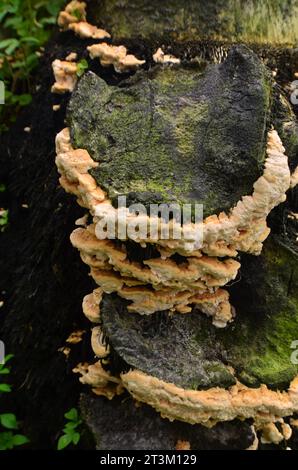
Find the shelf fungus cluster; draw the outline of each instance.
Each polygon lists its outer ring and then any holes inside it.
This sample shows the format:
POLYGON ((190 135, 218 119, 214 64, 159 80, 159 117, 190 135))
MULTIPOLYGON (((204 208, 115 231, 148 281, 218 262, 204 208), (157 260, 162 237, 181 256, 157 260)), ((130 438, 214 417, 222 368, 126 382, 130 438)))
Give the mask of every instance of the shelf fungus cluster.
POLYGON ((107 67, 113 65, 116 72, 121 73, 131 70, 135 70, 145 63, 145 60, 140 60, 136 58, 133 54, 127 54, 127 48, 121 44, 120 46, 110 45, 106 43, 101 43, 99 44, 94 44, 87 47, 91 59, 99 58, 100 62, 103 67, 107 67))
POLYGON ((63 30, 69 30, 74 31, 75 34, 82 38, 102 39, 106 38, 110 38, 110 34, 106 31, 88 23, 86 20, 86 3, 74 0, 66 5, 65 10, 60 12, 58 18, 58 26, 63 30))
MULTIPOLYGON (((298 149, 297 125, 291 111, 274 91, 271 74, 252 52, 244 46, 231 47, 226 61, 203 69, 178 63, 169 68, 157 65, 148 71, 140 71, 117 86, 111 86, 92 72, 84 74, 73 91, 67 110, 67 126, 56 137, 56 162, 63 188, 76 196, 79 204, 89 211, 89 224, 75 229, 70 238, 98 287, 83 299, 83 312, 93 325, 91 344, 98 361, 94 364, 80 364, 75 370, 81 374, 81 382, 92 386, 95 393, 110 398, 127 390, 136 400, 149 404, 167 418, 211 426, 221 421, 252 418, 257 428, 270 435, 272 424, 298 411, 298 367, 290 361, 290 347, 293 331, 298 331, 296 252, 269 236, 267 217, 275 207, 286 200, 286 194, 293 182, 293 156, 298 149), (175 226, 181 224, 173 217, 168 220, 149 213, 150 205, 171 204, 179 207, 201 205, 204 217, 200 220, 191 219, 181 237, 174 238, 175 226), (125 231, 125 236, 118 236, 121 215, 125 215, 126 227, 142 224, 146 230, 125 231), (112 237, 102 237, 97 230, 104 223, 116 226, 112 237), (132 211, 129 206, 140 203, 149 212, 132 211), (248 301, 240 303, 235 292, 238 287, 248 301), (117 203, 119 196, 126 198, 127 206, 124 211, 117 203), (261 288, 251 292, 256 277, 261 288), (272 113, 273 105, 277 110, 283 105, 283 113, 272 113), (164 228, 168 228, 169 238, 162 237, 164 228), (156 237, 148 229, 155 223, 156 237), (236 304, 231 307, 230 294, 236 304)), ((141 62, 127 54, 126 48, 102 43, 87 47, 91 58, 98 57, 103 66, 112 65, 121 73, 127 64, 137 67, 141 62)), ((160 50, 155 55, 155 63, 175 61, 160 50)))
POLYGON ((158 48, 154 54, 153 55, 153 59, 155 63, 162 64, 180 64, 180 59, 170 54, 165 54, 162 49, 163 48, 158 48))
POLYGON ((52 68, 55 79, 55 81, 51 89, 52 93, 63 94, 67 92, 72 92, 77 82, 78 77, 77 73, 78 71, 78 67, 77 63, 73 60, 68 60, 67 58, 64 60, 55 59, 52 64, 52 68))

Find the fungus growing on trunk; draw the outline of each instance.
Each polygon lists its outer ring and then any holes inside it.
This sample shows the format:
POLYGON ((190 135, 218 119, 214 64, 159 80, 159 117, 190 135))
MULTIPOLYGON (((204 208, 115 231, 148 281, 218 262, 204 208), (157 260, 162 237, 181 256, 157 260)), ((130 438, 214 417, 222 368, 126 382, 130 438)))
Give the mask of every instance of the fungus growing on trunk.
POLYGON ((92 329, 91 340, 91 345, 93 350, 95 354, 98 358, 102 359, 106 357, 110 354, 110 352, 109 348, 104 340, 104 336, 100 326, 97 326, 92 329))
POLYGON ((109 399, 115 398, 113 397, 122 393, 123 393, 124 389, 120 379, 112 375, 108 372, 104 370, 99 360, 98 362, 92 365, 84 364, 78 364, 73 370, 73 372, 81 374, 80 381, 81 383, 90 385, 92 386, 92 390, 96 395, 100 395, 104 396, 109 399))
POLYGON ((63 61, 58 59, 55 59, 52 64, 53 74, 54 72, 55 82, 51 89, 52 93, 62 94, 66 92, 72 92, 77 82, 78 77, 77 76, 77 63, 67 60, 63 61))
MULTIPOLYGON (((204 72, 191 68, 156 67, 148 72, 142 71, 119 86, 110 86, 90 71, 83 76, 71 98, 67 115, 68 128, 61 131, 56 137, 57 161, 61 186, 78 197, 78 203, 89 210, 94 222, 71 233, 71 242, 78 250, 99 288, 84 298, 83 311, 93 323, 100 322, 92 331, 92 349, 103 361, 80 369, 82 382, 91 385, 95 393, 113 396, 125 388, 137 400, 147 403, 167 418, 211 426, 220 421, 252 418, 257 426, 270 424, 294 413, 298 408, 297 367, 287 365, 287 349, 279 344, 280 357, 276 358, 270 335, 282 341, 283 321, 289 322, 291 329, 297 324, 297 314, 293 314, 292 295, 288 296, 281 312, 276 312, 269 323, 262 310, 257 320, 255 311, 239 311, 233 329, 228 325, 235 318, 235 310, 230 304, 228 291, 221 288, 236 280, 239 269, 243 277, 242 258, 235 259, 239 253, 261 254, 264 242, 270 233, 266 220, 273 208, 284 201, 291 184, 291 173, 285 148, 279 136, 280 132, 288 144, 281 119, 272 120, 272 78, 251 51, 244 47, 231 48, 225 63, 211 66, 204 72), (116 198, 118 194, 126 196, 129 202, 166 203, 172 200, 179 205, 195 202, 204 204, 203 220, 190 222, 181 239, 174 236, 177 220, 141 214, 147 229, 131 236, 128 229, 124 238, 118 235, 119 221, 124 209, 117 206, 116 198), (115 223, 114 236, 106 240, 97 230, 102 221, 115 223), (131 239, 139 250, 148 252, 133 259, 130 247, 131 239), (157 225, 157 237, 153 238, 149 229, 153 220, 157 225), (243 341, 251 346, 251 352, 244 354, 242 348, 243 341), (215 330, 201 313, 211 316, 215 330), (169 229, 169 238, 161 236, 165 228, 169 229), (260 334, 255 332, 255 322, 259 322, 260 334)), ((113 65, 116 70, 131 59, 125 47, 102 43, 87 47, 91 58, 99 57, 102 66, 113 65)), ((125 208, 125 227, 140 220, 139 215, 125 208)), ((267 276, 267 305, 277 273, 272 269, 267 276)), ((265 265, 271 267, 268 249, 263 256, 265 265)), ((285 281, 279 289, 289 289, 285 281)))
POLYGON ((86 20, 86 3, 75 0, 73 0, 66 5, 64 10, 59 13, 58 20, 58 26, 64 30, 67 30, 70 24, 78 23, 78 22, 86 20))
POLYGON ((82 307, 83 312, 90 322, 95 323, 99 323, 100 321, 100 304, 102 297, 103 292, 102 289, 98 288, 92 291, 92 293, 85 296, 83 300, 82 307))
MULTIPOLYGON (((214 325, 222 327, 232 320, 233 313, 229 304, 227 293, 216 292, 219 287, 223 286, 236 277, 240 264, 232 258, 221 262, 216 256, 222 255, 224 246, 234 254, 239 250, 259 254, 262 243, 269 233, 265 219, 273 207, 285 199, 285 193, 290 184, 290 174, 284 150, 276 132, 272 131, 268 134, 267 155, 264 173, 254 184, 253 196, 244 196, 231 211, 229 215, 223 214, 206 218, 203 224, 203 242, 202 251, 210 256, 195 252, 196 256, 185 257, 185 264, 177 265, 171 258, 146 260, 143 267, 126 259, 125 250, 116 246, 113 241, 97 239, 94 227, 76 229, 71 236, 72 243, 80 250, 84 262, 90 265, 93 278, 105 292, 118 292, 123 298, 134 300, 129 309, 145 315, 160 310, 172 309, 184 313, 190 310, 189 305, 195 304, 200 305, 201 311, 212 317, 214 325), (148 289, 146 284, 151 284, 155 289, 148 289), (131 278, 137 281, 135 286, 131 282, 131 278)), ((61 174, 60 182, 66 190, 77 195, 79 204, 88 208, 93 215, 98 214, 106 196, 88 171, 99 166, 84 149, 72 149, 68 130, 64 129, 57 137, 57 166, 61 174)), ((185 249, 185 240, 167 240, 159 239, 154 242, 174 252, 192 255, 191 251, 185 249)), ((104 207, 104 211, 117 211, 108 200, 104 207)), ((140 242, 153 242, 149 238, 140 242)))
POLYGON ((158 48, 156 52, 153 55, 153 59, 155 63, 164 64, 180 64, 180 59, 175 57, 175 56, 169 54, 165 54, 161 48, 158 48))
POLYGON ((259 388, 249 388, 238 382, 236 385, 227 390, 220 388, 196 391, 183 389, 149 376, 136 370, 122 374, 121 378, 123 384, 136 399, 150 404, 165 417, 171 420, 177 419, 194 424, 200 423, 210 427, 220 421, 232 420, 236 418, 243 419, 253 418, 256 423, 271 423, 282 417, 289 416, 298 410, 298 377, 291 382, 288 391, 271 391, 264 384, 259 388))
POLYGON ((100 63, 103 67, 107 67, 113 65, 116 72, 121 73, 131 70, 135 70, 145 63, 145 60, 138 60, 135 56, 131 54, 127 54, 127 50, 125 46, 121 45, 119 46, 109 45, 106 43, 99 44, 95 44, 87 47, 89 54, 92 59, 99 58, 100 63))
POLYGON ((75 34, 82 38, 89 38, 98 39, 111 38, 110 34, 106 31, 97 27, 92 25, 86 21, 86 3, 74 0, 65 6, 65 10, 60 12, 58 18, 58 25, 63 31, 70 30, 75 31, 75 34))
POLYGON ((109 33, 106 31, 90 24, 84 21, 85 22, 82 21, 78 22, 69 24, 68 29, 74 31, 75 34, 82 38, 102 39, 111 37, 109 33))

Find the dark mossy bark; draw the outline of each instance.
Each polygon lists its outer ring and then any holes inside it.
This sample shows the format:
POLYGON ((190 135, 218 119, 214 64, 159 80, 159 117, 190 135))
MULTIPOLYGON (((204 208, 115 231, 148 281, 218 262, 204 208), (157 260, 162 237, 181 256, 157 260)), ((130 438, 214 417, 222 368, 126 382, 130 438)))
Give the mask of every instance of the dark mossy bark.
POLYGON ((291 362, 292 344, 298 334, 298 254, 285 243, 272 236, 266 243, 262 254, 258 257, 247 255, 241 257, 241 278, 232 288, 232 301, 236 308, 237 315, 233 323, 222 329, 214 328, 208 319, 197 310, 190 314, 184 315, 161 312, 145 317, 129 312, 126 307, 126 302, 116 296, 106 295, 102 303, 102 328, 115 351, 129 366, 184 388, 195 389, 203 389, 215 386, 227 387, 234 383, 234 377, 226 366, 231 366, 235 371, 237 379, 249 386, 256 387, 263 383, 274 389, 287 389, 291 380, 298 374, 298 366, 291 362))
POLYGON ((215 386, 228 387, 235 384, 235 379, 229 370, 221 360, 222 355, 219 349, 212 344, 201 344, 197 341, 197 335, 199 331, 205 337, 207 343, 209 335, 208 331, 213 329, 209 322, 204 323, 200 314, 172 315, 167 311, 159 312, 149 316, 141 316, 128 311, 125 302, 117 296, 106 295, 101 303, 102 321, 102 327, 108 341, 113 346, 114 350, 125 362, 130 367, 135 368, 181 387, 191 389, 207 389, 215 386))
POLYGON ((200 0, 185 1, 181 0, 168 0, 164 1, 154 0, 149 1, 143 0, 99 0, 90 2, 88 17, 92 22, 96 23, 112 32, 114 38, 124 38, 139 37, 143 38, 162 37, 169 37, 173 40, 196 40, 204 38, 225 40, 232 41, 284 43, 295 44, 298 38, 297 24, 298 14, 298 5, 297 0, 271 0, 264 2, 256 0, 216 0, 212 1, 200 0))
POLYGON ((120 87, 110 87, 94 74, 85 74, 72 96, 68 110, 68 120, 74 146, 87 149, 92 157, 101 163, 99 167, 91 171, 99 186, 104 189, 112 200, 121 194, 127 197, 127 204, 136 203, 193 203, 204 204, 204 216, 229 210, 243 195, 252 193, 253 184, 262 172, 265 155, 267 133, 270 123, 270 109, 272 90, 271 78, 269 72, 253 52, 244 46, 235 46, 230 51, 227 58, 222 64, 209 66, 203 74, 197 67, 156 67, 147 72, 139 72, 132 78, 122 83, 120 87))
POLYGON ((81 312, 82 297, 92 289, 92 284, 88 278, 88 272, 71 246, 68 238, 77 218, 82 216, 83 210, 60 188, 55 162, 55 134, 65 126, 63 122, 67 97, 59 98, 61 110, 55 114, 51 107, 57 99, 49 92, 53 81, 51 63, 56 57, 76 49, 80 52, 82 48, 78 41, 67 35, 58 35, 51 41, 43 58, 36 82, 39 87, 32 104, 24 110, 9 133, 1 135, 1 181, 7 184, 4 206, 9 208, 9 226, 1 235, 1 299, 5 302, 1 309, 0 328, 0 338, 5 342, 6 352, 14 354, 11 364, 11 375, 6 379, 14 386, 11 394, 1 395, 1 412, 14 411, 20 423, 22 432, 27 435, 33 448, 45 448, 54 447, 63 427, 65 410, 77 405, 80 387, 71 369, 85 356, 90 342, 88 333, 84 337, 84 341, 73 347, 68 358, 57 350, 66 345, 65 341, 71 332, 77 329, 86 328, 87 324, 81 312), (24 127, 30 127, 30 134, 24 131, 24 127))
POLYGON ((90 427, 95 437, 98 450, 174 450, 178 440, 189 442, 192 450, 244 450, 254 442, 254 435, 248 422, 233 421, 226 423, 220 423, 211 429, 200 425, 193 425, 176 421, 172 422, 166 419, 162 419, 153 409, 146 405, 136 406, 131 397, 120 397, 108 402, 102 397, 91 397, 84 394, 81 399, 81 407, 84 418, 90 427))

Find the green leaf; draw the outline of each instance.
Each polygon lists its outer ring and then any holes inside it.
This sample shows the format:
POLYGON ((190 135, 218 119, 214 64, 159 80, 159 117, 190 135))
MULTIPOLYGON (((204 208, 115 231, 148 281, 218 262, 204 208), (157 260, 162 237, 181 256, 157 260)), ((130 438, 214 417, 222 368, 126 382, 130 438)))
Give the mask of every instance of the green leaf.
POLYGON ((83 59, 77 64, 77 71, 76 73, 78 77, 82 76, 84 73, 87 68, 88 70, 88 65, 89 67, 87 60, 83 59))
POLYGON ((13 445, 16 446, 23 445, 31 441, 25 436, 20 434, 17 434, 13 436, 13 445))
POLYGON ((8 384, 4 383, 0 383, 0 392, 2 393, 6 392, 5 393, 11 392, 11 386, 8 384))
POLYGON ((68 419, 69 420, 73 421, 77 421, 78 419, 78 412, 76 408, 71 408, 69 411, 64 414, 64 417, 68 419))
POLYGON ((20 69, 25 67, 26 65, 26 64, 25 60, 16 60, 18 61, 14 61, 11 63, 11 67, 14 69, 20 69))
POLYGON ((14 38, 9 38, 11 39, 5 39, 1 41, 0 42, 0 49, 5 49, 5 53, 8 55, 12 54, 17 47, 19 47, 20 43, 19 40, 18 40, 14 38))
POLYGON ((30 37, 22 37, 21 40, 22 43, 27 43, 31 45, 40 45, 40 41, 35 37, 34 37, 28 36, 30 37))
POLYGON ((67 422, 63 429, 63 432, 67 433, 68 432, 74 430, 80 423, 80 421, 76 422, 72 421, 67 422))
POLYGON ((10 369, 8 368, 0 368, 0 375, 6 375, 10 373, 10 369))
POLYGON ((44 25, 55 25, 56 23, 56 18, 54 17, 50 18, 42 18, 40 21, 41 24, 44 25))
POLYGON ((35 53, 28 55, 25 60, 26 65, 31 71, 38 63, 38 58, 35 53))
POLYGON ((9 39, 5 39, 1 41, 0 42, 0 49, 4 49, 12 43, 15 40, 11 38, 9 39))
POLYGON ((75 9, 71 11, 71 14, 77 18, 78 20, 82 19, 82 14, 80 10, 76 9, 75 9))
POLYGON ((6 365, 8 361, 14 357, 14 355, 13 354, 10 354, 6 355, 4 359, 5 363, 6 365))
POLYGON ((2 22, 5 17, 8 13, 8 11, 1 11, 0 14, 0 22, 2 22))
POLYGON ((6 226, 8 223, 8 210, 2 210, 0 213, 0 226, 6 226))
POLYGON ((79 441, 81 436, 80 437, 80 433, 76 432, 75 432, 72 437, 72 441, 74 445, 77 445, 79 441))
POLYGON ((9 432, 1 432, 0 435, 0 450, 5 450, 12 449, 13 447, 13 434, 10 430, 9 432))
POLYGON ((8 55, 10 55, 19 47, 19 43, 20 42, 16 41, 14 43, 9 46, 5 49, 5 53, 8 55))
POLYGON ((61 2, 60 0, 56 0, 49 3, 48 1, 44 3, 46 3, 46 8, 48 12, 52 17, 56 17, 59 12, 61 6, 61 2))
POLYGON ((19 46, 20 42, 15 38, 7 38, 9 39, 5 39, 1 41, 0 42, 0 49, 5 49, 8 54, 7 50, 15 49, 15 48, 19 46))
POLYGON ((6 413, 4 414, 0 414, 0 422, 2 426, 8 429, 17 429, 18 427, 17 421, 15 415, 11 413, 6 413))
POLYGON ((32 99, 32 95, 28 94, 24 94, 20 95, 16 95, 18 96, 18 102, 21 106, 25 106, 31 103, 32 99))
POLYGON ((72 436, 67 434, 65 434, 60 437, 58 441, 57 448, 59 450, 61 450, 68 446, 72 441, 72 436))
POLYGON ((22 20, 24 20, 20 17, 9 17, 4 23, 4 27, 7 28, 11 28, 15 29, 22 24, 22 20))
POLYGON ((4 192, 6 189, 6 188, 5 184, 1 183, 0 184, 0 192, 4 192))

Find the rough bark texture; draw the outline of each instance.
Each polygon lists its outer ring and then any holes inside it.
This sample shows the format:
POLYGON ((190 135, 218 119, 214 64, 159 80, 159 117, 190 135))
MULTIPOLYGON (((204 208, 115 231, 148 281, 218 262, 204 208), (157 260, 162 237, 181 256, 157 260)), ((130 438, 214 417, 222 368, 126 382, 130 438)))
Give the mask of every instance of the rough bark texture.
POLYGON ((79 148, 86 148, 92 157, 101 163, 99 167, 91 171, 99 186, 105 190, 112 199, 118 195, 127 195, 128 204, 137 202, 150 203, 172 202, 177 203, 200 203, 204 205, 204 216, 230 209, 243 195, 251 193, 253 184, 262 172, 270 115, 271 79, 267 70, 250 50, 243 46, 233 48, 224 64, 209 66, 203 74, 199 68, 164 68, 156 67, 149 72, 139 72, 120 87, 108 87, 104 81, 92 74, 85 75, 72 95, 68 112, 68 122, 71 129, 73 145, 79 148))
POLYGON ((229 450, 245 449, 253 443, 254 435, 248 422, 242 423, 238 421, 227 423, 221 423, 216 427, 209 429, 203 426, 177 422, 171 422, 162 418, 147 405, 136 406, 129 396, 126 400, 118 398, 108 402, 101 397, 91 397, 83 396, 81 400, 81 409, 94 434, 97 444, 97 449, 116 450, 149 450, 174 450, 178 440, 189 442, 192 450, 207 450, 218 449, 229 450))
POLYGON ((154 318, 145 318, 127 311, 125 304, 119 297, 105 296, 102 306, 102 322, 104 331, 118 355, 129 365, 146 373, 184 388, 203 389, 215 386, 228 387, 236 381, 226 366, 232 366, 238 379, 248 386, 257 387, 263 383, 274 389, 286 389, 298 371, 298 366, 290 363, 291 344, 298 331, 298 284, 297 253, 275 238, 267 241, 262 254, 258 257, 243 255, 243 263, 241 269, 241 277, 232 288, 232 298, 236 307, 237 315, 233 323, 222 330, 210 327, 210 320, 195 311, 191 314, 183 315, 175 314, 169 316, 168 312, 155 313, 154 318))
POLYGON ((298 37, 297 27, 298 5, 296 0, 285 1, 281 0, 271 0, 267 2, 259 2, 255 0, 215 0, 211 2, 200 0, 193 2, 186 2, 182 0, 170 0, 165 2, 137 0, 112 1, 108 0, 99 0, 90 4, 89 17, 91 21, 107 28, 116 39, 123 38, 130 38, 135 36, 143 38, 169 37, 173 40, 196 40, 204 37, 232 41, 260 42, 295 43, 298 37))

